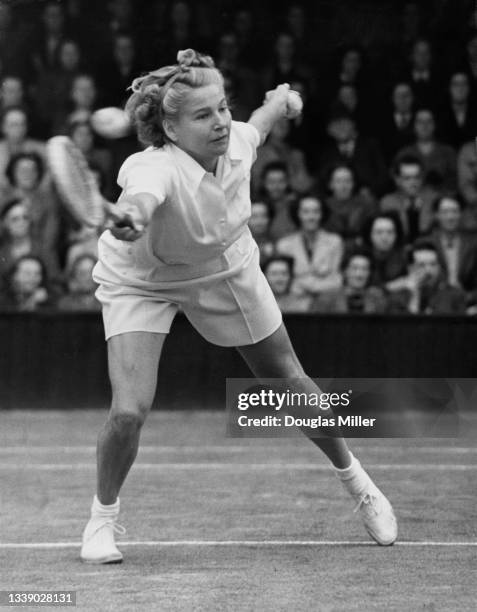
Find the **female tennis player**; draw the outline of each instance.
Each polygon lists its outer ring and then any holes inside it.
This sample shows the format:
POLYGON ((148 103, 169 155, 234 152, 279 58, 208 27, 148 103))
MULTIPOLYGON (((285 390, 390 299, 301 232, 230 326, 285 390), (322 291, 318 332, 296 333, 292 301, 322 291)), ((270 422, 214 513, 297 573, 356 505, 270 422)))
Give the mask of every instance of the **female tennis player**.
MULTIPOLYGON (((294 387, 289 390, 319 394, 317 386, 307 377, 291 346, 279 309, 259 265, 259 251, 246 224, 250 215, 250 171, 259 145, 263 143, 274 122, 287 114, 289 85, 279 85, 246 123, 232 121, 224 92, 223 78, 211 59, 190 49, 178 53, 178 64, 165 67, 134 80, 126 108, 142 142, 150 147, 127 158, 119 171, 118 182, 123 191, 117 203, 124 216, 122 222, 103 233, 99 241, 99 259, 93 274, 99 286, 97 295, 102 304, 113 398, 111 410, 97 442, 98 477, 91 515, 83 535, 81 559, 89 563, 121 563, 122 555, 116 546, 113 534, 124 530, 116 523, 119 511, 119 491, 135 459, 141 429, 150 408, 156 388, 159 356, 179 305, 193 326, 209 341, 221 346, 236 346, 256 377, 288 379, 294 387)), ((330 459, 334 471, 359 508, 367 531, 380 545, 391 545, 397 537, 397 524, 391 505, 349 450, 343 438, 320 437, 312 440, 330 459)))

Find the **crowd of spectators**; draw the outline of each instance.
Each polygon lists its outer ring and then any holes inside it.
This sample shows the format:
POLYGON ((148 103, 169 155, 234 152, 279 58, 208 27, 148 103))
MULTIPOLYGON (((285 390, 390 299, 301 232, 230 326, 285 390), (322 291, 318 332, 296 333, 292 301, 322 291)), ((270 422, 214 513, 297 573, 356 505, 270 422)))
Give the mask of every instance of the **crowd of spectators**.
POLYGON ((123 106, 133 77, 174 60, 178 49, 193 47, 212 54, 223 73, 234 119, 246 121, 268 90, 286 81, 304 97, 304 112, 298 119, 278 121, 259 152, 251 174, 252 210, 250 229, 260 249, 262 268, 284 312, 477 314, 477 89, 477 12, 473 1, 402 1, 364 2, 240 3, 217 0, 213 2, 108 0, 101 9, 89 1, 67 0, 14 4, 0 3, 0 307, 21 310, 56 308, 64 310, 98 310, 91 273, 96 257, 97 233, 75 223, 59 201, 45 163, 45 140, 57 134, 69 135, 86 157, 104 196, 112 200, 119 194, 115 179, 123 159, 141 147, 133 135, 111 141, 100 140, 89 123, 93 110, 105 106, 123 106))

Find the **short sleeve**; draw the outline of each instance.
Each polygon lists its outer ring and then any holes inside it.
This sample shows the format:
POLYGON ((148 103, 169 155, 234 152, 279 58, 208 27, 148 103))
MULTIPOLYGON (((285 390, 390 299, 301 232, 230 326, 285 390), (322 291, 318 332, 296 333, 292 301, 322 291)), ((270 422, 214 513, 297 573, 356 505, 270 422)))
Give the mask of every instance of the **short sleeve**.
POLYGON ((144 152, 132 155, 124 162, 119 171, 117 180, 118 184, 123 190, 123 195, 135 195, 139 193, 150 193, 157 199, 159 204, 162 204, 166 199, 170 173, 168 165, 155 152, 144 151, 144 152))
POLYGON ((250 123, 241 123, 240 125, 243 133, 248 142, 251 144, 254 149, 257 149, 260 143, 260 135, 256 127, 250 123))
POLYGON ((256 152, 257 148, 260 144, 260 135, 257 129, 250 123, 232 121, 232 132, 231 155, 239 157, 243 159, 250 168, 257 156, 256 152))

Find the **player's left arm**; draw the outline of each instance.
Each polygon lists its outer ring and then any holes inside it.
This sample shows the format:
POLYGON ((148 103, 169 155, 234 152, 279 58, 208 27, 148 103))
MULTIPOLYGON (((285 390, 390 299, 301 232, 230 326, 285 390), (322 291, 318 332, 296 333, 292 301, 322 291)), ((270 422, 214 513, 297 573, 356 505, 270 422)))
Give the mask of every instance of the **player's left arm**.
POLYGON ((276 121, 281 118, 287 116, 288 95, 291 87, 287 84, 280 84, 275 90, 268 92, 264 104, 253 112, 248 122, 256 128, 260 135, 260 145, 263 144, 276 121))

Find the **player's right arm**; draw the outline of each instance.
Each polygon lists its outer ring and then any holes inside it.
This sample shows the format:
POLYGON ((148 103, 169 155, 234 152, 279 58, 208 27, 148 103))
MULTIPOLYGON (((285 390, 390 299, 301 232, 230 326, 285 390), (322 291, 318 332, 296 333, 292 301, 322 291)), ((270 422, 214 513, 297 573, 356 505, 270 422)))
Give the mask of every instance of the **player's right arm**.
POLYGON ((141 237, 150 221, 154 210, 160 205, 157 197, 150 193, 145 192, 132 195, 122 195, 114 207, 117 215, 120 211, 122 218, 115 221, 110 230, 114 237, 120 240, 130 241, 134 241, 141 237))

